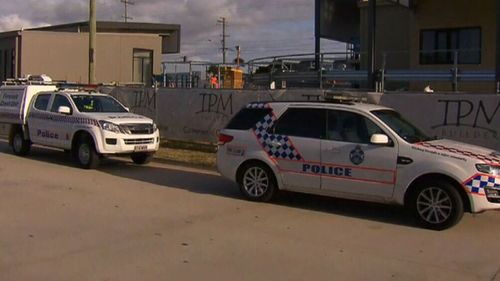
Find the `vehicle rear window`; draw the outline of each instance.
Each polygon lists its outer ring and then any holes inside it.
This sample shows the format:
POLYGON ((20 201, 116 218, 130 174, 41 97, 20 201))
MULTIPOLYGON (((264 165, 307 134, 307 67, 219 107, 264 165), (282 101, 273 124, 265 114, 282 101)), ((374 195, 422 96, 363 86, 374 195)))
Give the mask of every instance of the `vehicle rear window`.
POLYGON ((326 133, 326 110, 314 108, 289 108, 278 120, 274 128, 274 133, 282 135, 319 139, 324 137, 326 133))
POLYGON ((51 111, 54 112, 58 112, 60 106, 66 106, 70 108, 71 110, 71 105, 66 97, 63 96, 58 94, 59 95, 56 95, 52 104, 51 111))
POLYGON ((51 96, 51 94, 41 94, 43 95, 38 95, 38 97, 36 99, 34 106, 37 109, 46 111, 51 96))
POLYGON ((273 109, 267 108, 258 108, 254 109, 248 108, 244 108, 238 112, 230 121, 226 127, 226 129, 243 130, 247 130, 255 126, 255 124, 264 118, 264 116, 271 113, 273 109))

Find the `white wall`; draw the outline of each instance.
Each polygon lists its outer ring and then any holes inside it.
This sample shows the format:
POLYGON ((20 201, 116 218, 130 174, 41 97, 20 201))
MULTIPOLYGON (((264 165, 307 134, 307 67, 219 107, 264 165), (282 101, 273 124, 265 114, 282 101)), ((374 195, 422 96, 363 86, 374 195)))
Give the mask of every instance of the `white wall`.
MULTIPOLYGON (((238 110, 249 102, 254 101, 285 100, 315 100, 323 96, 323 92, 319 90, 299 89, 268 91, 238 90, 184 89, 161 89, 156 93, 151 89, 146 89, 115 88, 106 90, 125 103, 133 111, 153 117, 161 128, 162 138, 206 142, 216 142, 216 132, 223 127, 238 110)), ((429 135, 447 138, 500 150, 500 95, 470 94, 430 94, 388 93, 383 95, 368 93, 361 93, 372 101, 394 108, 399 111, 410 121, 423 129, 429 135)))

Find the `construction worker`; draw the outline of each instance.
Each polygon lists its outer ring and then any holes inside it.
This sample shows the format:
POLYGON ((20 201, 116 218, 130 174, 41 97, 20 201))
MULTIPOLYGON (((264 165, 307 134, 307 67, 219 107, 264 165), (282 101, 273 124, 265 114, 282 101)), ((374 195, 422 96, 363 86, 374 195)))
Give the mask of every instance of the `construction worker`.
POLYGON ((211 88, 218 88, 218 81, 217 76, 213 75, 212 76, 210 80, 211 88))
POLYGON ((86 111, 93 111, 94 109, 94 101, 95 100, 86 98, 84 101, 84 106, 83 106, 86 111))

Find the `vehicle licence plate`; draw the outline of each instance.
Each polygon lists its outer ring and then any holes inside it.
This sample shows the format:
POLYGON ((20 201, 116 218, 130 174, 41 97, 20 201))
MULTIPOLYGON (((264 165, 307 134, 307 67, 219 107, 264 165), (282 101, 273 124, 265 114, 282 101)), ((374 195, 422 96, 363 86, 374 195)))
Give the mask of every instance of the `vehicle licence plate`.
POLYGON ((135 146, 134 147, 134 151, 146 151, 148 147, 146 146, 148 145, 137 145, 135 146))

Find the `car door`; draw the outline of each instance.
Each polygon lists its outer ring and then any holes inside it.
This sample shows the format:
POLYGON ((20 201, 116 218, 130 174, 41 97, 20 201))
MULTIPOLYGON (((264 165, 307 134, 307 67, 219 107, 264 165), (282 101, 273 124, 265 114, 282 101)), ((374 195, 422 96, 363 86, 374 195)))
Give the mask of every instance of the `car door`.
POLYGON ((319 108, 292 108, 287 109, 276 122, 271 129, 271 133, 268 137, 268 153, 275 162, 280 172, 285 188, 294 189, 320 189, 321 177, 314 166, 320 166, 321 148, 321 140, 324 136, 326 131, 326 113, 325 109, 319 108))
POLYGON ((52 145, 52 140, 50 137, 50 127, 47 121, 49 120, 50 116, 48 111, 48 107, 51 100, 52 94, 47 93, 45 94, 40 94, 36 96, 35 100, 31 106, 28 119, 28 124, 30 139, 35 143, 46 145, 52 145))
POLYGON ((71 121, 73 110, 72 106, 67 97, 60 94, 55 94, 49 113, 51 117, 48 121, 49 125, 51 129, 53 140, 53 144, 58 147, 63 148, 71 148, 71 143, 70 139, 72 134, 72 129, 73 129, 71 121), (65 106, 70 108, 71 110, 70 114, 68 115, 57 112, 61 106, 65 106))
POLYGON ((382 197, 386 198, 392 196, 395 184, 398 149, 394 142, 384 145, 371 144, 370 139, 373 134, 386 134, 376 123, 365 116, 354 112, 338 110, 327 110, 327 134, 326 139, 322 141, 322 166, 324 170, 321 183, 322 189, 358 196, 382 197))

